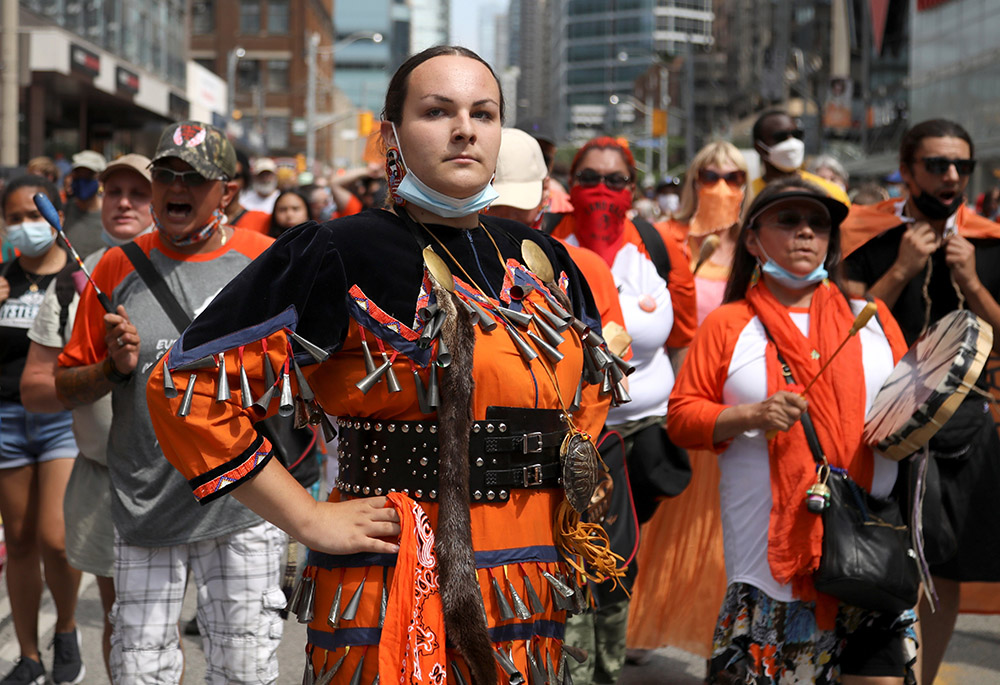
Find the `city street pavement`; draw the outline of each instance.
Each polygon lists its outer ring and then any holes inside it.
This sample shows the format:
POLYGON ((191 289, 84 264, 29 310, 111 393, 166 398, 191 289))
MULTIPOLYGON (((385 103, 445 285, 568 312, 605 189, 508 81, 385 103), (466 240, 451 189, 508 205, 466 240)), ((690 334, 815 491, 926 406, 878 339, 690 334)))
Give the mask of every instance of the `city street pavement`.
MULTIPOLYGON (((974 685, 1000 683, 1000 616, 961 615, 936 685, 974 685)), ((696 685, 702 681, 706 662, 700 657, 671 647, 652 651, 643 664, 627 666, 618 685, 696 685)), ((98 685, 108 684, 100 649, 102 622, 98 591, 93 577, 85 574, 77 612, 77 619, 83 640, 83 657, 89 671, 84 683, 98 685)), ((280 673, 279 684, 301 684, 305 628, 292 617, 285 624, 285 632, 279 651, 280 673)), ((19 654, 9 612, 5 578, 0 587, 0 674, 5 673, 19 654)), ((183 641, 186 663, 184 683, 194 685, 204 682, 205 665, 199 638, 184 636, 183 641)), ((51 665, 51 642, 55 617, 53 605, 46 591, 40 618, 44 661, 48 670, 51 665)), ((189 588, 183 613, 185 621, 195 613, 193 588, 189 588)))

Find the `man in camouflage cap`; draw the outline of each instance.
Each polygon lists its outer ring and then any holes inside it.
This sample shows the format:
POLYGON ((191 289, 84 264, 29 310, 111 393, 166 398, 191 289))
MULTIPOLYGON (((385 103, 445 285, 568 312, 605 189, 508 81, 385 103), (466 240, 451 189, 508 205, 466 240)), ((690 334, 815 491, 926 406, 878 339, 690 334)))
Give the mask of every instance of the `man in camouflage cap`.
MULTIPOLYGON (((220 130, 198 121, 170 124, 161 137, 151 165, 151 213, 157 230, 138 237, 131 243, 140 253, 127 256, 120 248, 110 248, 92 272, 95 280, 111 300, 115 313, 105 313, 92 288, 83 291, 72 336, 59 358, 55 384, 60 398, 70 408, 91 403, 110 393, 114 408, 107 451, 111 490, 111 514, 115 529, 115 602, 110 662, 113 683, 179 683, 184 666, 177 630, 189 570, 198 590, 198 620, 207 661, 206 682, 273 683, 278 677, 275 653, 283 629, 279 611, 286 602, 280 586, 280 564, 286 536, 230 497, 199 506, 185 480, 164 457, 150 423, 145 390, 149 374, 184 327, 165 313, 162 302, 133 264, 148 260, 188 317, 201 310, 237 274, 271 244, 266 236, 228 226, 223 211, 237 193, 235 152, 220 130)), ((178 390, 185 390, 189 375, 177 375, 178 390)))

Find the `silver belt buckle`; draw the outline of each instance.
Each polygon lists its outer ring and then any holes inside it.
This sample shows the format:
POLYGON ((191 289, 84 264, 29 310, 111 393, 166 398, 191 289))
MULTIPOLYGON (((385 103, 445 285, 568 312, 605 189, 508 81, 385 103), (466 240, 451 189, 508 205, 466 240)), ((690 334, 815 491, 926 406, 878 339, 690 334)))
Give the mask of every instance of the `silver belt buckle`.
POLYGON ((542 449, 542 436, 541 432, 531 432, 533 433, 528 433, 523 436, 523 454, 541 453, 542 449))
POLYGON ((542 468, 541 464, 535 464, 523 467, 523 487, 531 487, 541 485, 542 481, 542 468))

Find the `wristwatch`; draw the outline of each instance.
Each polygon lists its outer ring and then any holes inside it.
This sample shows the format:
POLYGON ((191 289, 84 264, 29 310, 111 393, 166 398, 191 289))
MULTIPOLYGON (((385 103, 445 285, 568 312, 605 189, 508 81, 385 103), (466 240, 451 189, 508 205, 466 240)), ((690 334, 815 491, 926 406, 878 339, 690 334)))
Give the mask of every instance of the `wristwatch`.
POLYGON ((117 370, 112 357, 108 356, 107 359, 107 368, 105 374, 108 379, 113 383, 120 385, 124 384, 132 378, 134 372, 124 374, 117 370))

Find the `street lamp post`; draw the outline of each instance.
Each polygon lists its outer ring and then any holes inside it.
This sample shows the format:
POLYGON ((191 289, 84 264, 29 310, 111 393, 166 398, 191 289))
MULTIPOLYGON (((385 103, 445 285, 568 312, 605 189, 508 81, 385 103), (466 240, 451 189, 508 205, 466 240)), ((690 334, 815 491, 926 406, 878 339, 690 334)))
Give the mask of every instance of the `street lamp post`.
POLYGON ((384 38, 382 33, 371 31, 358 31, 343 38, 324 50, 319 49, 320 35, 315 32, 308 37, 307 46, 307 72, 306 121, 306 158, 307 168, 311 171, 315 163, 316 143, 316 131, 323 126, 333 123, 337 120, 331 117, 328 121, 319 122, 316 109, 317 79, 317 60, 319 55, 330 56, 346 46, 362 40, 370 40, 375 43, 381 43, 384 38))
POLYGON ((229 51, 227 58, 228 104, 228 115, 231 122, 233 119, 233 113, 235 110, 236 72, 238 61, 246 55, 244 48, 237 46, 229 51))

